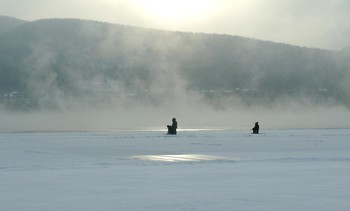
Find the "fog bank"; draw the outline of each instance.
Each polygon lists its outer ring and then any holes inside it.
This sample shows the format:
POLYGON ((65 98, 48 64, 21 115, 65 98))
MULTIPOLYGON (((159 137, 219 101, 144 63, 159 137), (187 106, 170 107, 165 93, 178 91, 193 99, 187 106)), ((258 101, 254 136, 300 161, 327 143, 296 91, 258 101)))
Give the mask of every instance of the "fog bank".
POLYGON ((166 125, 171 123, 171 118, 176 117, 179 125, 179 131, 187 129, 223 129, 246 130, 249 134, 256 120, 260 123, 261 133, 268 133, 267 129, 310 128, 350 128, 350 112, 342 108, 321 108, 305 110, 301 109, 288 110, 282 109, 271 110, 265 109, 237 109, 221 110, 207 109, 195 107, 172 109, 145 107, 138 107, 138 108, 115 110, 73 110, 62 112, 55 111, 51 112, 9 113, 1 112, 0 132, 48 131, 109 131, 132 130, 158 130, 166 132, 166 125))
POLYGON ((66 19, 49 19, 19 24, 5 32, 0 33, 0 111, 2 121, 0 131, 38 131, 113 130, 163 128, 171 122, 171 118, 177 117, 180 128, 211 128, 244 129, 248 131, 256 121, 260 122, 262 128, 307 128, 350 127, 348 122, 350 103, 350 52, 346 50, 340 52, 317 49, 313 49, 234 36, 163 31, 90 21, 66 19))

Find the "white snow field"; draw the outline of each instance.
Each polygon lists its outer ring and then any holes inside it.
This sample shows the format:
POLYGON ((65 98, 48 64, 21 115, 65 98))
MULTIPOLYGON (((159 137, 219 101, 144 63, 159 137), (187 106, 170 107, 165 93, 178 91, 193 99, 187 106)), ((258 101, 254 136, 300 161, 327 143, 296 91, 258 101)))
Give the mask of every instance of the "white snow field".
POLYGON ((251 131, 235 130, 180 130, 176 136, 166 135, 164 131, 81 132, 0 133, 0 211, 72 210, 77 211, 97 210, 101 211, 110 210, 157 210, 221 210, 274 210, 278 211, 285 210, 350 210, 350 129, 291 129, 279 130, 263 130, 259 135, 248 134, 251 131))

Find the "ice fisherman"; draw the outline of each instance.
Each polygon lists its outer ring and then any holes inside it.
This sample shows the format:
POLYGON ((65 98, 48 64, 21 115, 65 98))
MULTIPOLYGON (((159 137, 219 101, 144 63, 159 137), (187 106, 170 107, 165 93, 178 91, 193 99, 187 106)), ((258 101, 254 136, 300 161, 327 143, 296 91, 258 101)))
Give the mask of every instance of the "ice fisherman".
POLYGON ((177 131, 177 123, 176 118, 173 118, 172 121, 172 125, 167 125, 168 130, 168 134, 176 135, 177 133, 176 129, 177 131))
POLYGON ((254 127, 252 128, 253 132, 253 134, 258 134, 259 132, 259 126, 258 122, 256 122, 254 127))

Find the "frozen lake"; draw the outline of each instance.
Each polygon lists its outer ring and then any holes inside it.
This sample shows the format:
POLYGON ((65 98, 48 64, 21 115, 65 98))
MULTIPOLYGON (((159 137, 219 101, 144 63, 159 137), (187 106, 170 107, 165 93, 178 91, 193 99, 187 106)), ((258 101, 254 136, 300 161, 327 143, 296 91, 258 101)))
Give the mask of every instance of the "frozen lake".
POLYGON ((258 135, 249 134, 250 131, 236 130, 213 131, 207 130, 180 130, 176 136, 167 136, 164 131, 83 132, 19 133, 0 133, 0 210, 8 211, 67 210, 198 210, 344 210, 350 210, 350 129, 302 129, 298 130, 266 130, 258 135))

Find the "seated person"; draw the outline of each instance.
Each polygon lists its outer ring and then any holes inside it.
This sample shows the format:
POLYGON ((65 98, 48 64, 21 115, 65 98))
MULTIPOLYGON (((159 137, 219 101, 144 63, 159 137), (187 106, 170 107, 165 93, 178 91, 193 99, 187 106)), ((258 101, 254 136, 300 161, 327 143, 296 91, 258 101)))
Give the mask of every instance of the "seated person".
POLYGON ((256 122, 254 127, 252 128, 253 132, 253 134, 258 134, 259 132, 259 126, 258 122, 256 122))
POLYGON ((175 118, 173 118, 172 121, 172 125, 167 125, 168 130, 168 134, 176 135, 177 133, 176 129, 177 131, 177 122, 175 118))

